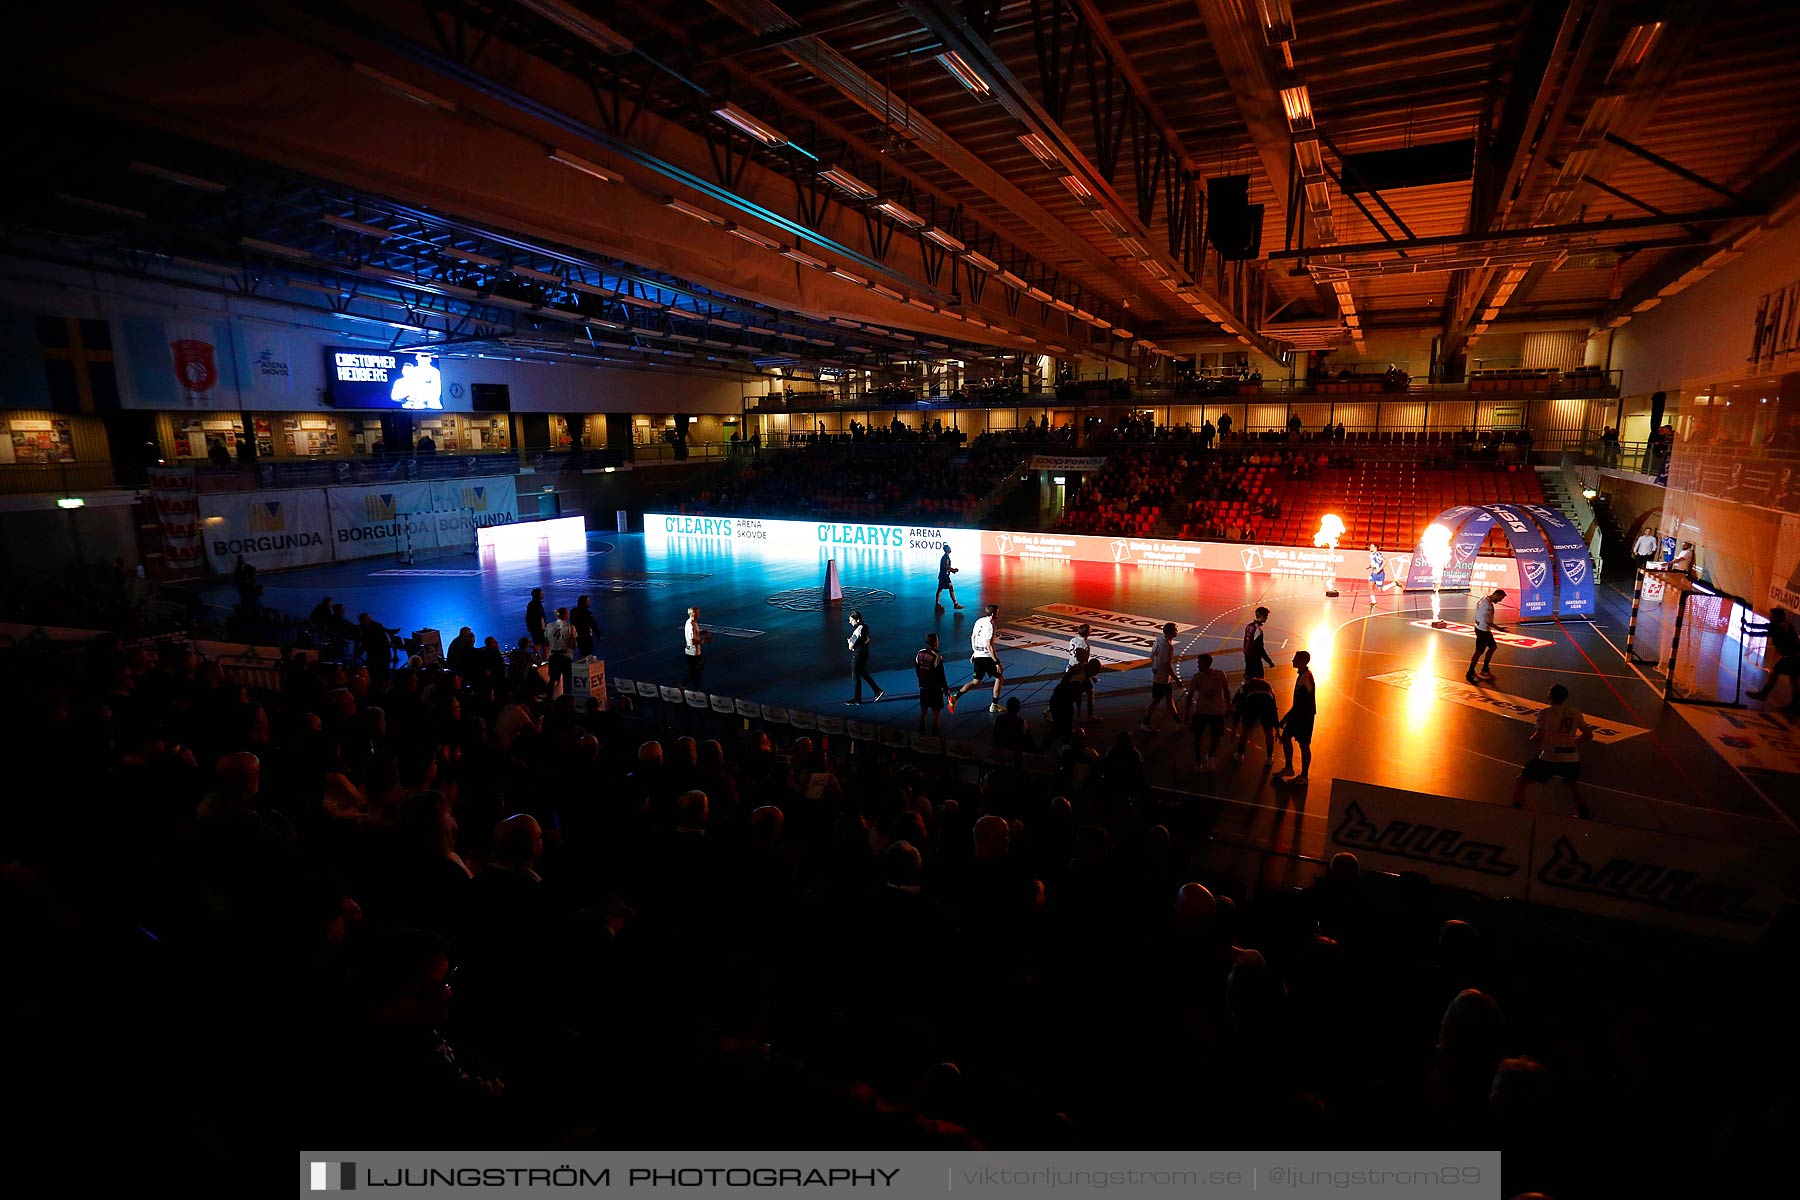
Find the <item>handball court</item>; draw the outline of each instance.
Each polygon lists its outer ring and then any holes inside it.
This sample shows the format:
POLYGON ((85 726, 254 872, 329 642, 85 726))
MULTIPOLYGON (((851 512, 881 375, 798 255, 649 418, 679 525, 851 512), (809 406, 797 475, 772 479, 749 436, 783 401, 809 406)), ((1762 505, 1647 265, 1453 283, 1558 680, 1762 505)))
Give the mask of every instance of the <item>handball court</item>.
MULTIPOLYGON (((586 551, 503 560, 483 568, 473 555, 341 563, 264 576, 265 604, 292 613, 307 613, 323 594, 405 633, 436 627, 447 645, 463 624, 515 646, 531 588, 543 587, 549 612, 588 593, 603 631, 596 650, 611 678, 679 686, 684 676, 681 630, 687 605, 698 605, 715 638, 706 648, 702 687, 710 694, 913 731, 918 717, 912 659, 926 632, 937 631, 953 689, 968 680, 969 633, 984 603, 999 605, 997 647, 1011 695, 1040 739, 1073 625, 1087 620, 1100 672, 1088 744, 1105 753, 1121 730, 1136 731, 1150 698, 1147 646, 1164 620, 1177 622, 1184 678, 1192 655, 1210 651, 1236 687, 1242 672, 1241 630, 1259 604, 1271 610, 1264 641, 1277 666, 1266 671, 1284 713, 1293 689, 1292 653, 1310 651, 1319 702, 1310 785, 1284 786, 1267 766, 1258 730, 1241 765, 1222 753, 1214 772, 1199 771, 1189 736, 1164 710, 1139 742, 1152 785, 1197 795, 1217 832, 1254 848, 1316 856, 1324 849, 1329 790, 1335 778, 1506 805, 1520 766, 1536 749, 1526 738, 1550 685, 1561 682, 1601 734, 1582 749, 1582 785, 1595 820, 1718 841, 1756 843, 1800 830, 1800 789, 1790 764, 1730 747, 1800 740, 1794 719, 1763 707, 1736 710, 1664 705, 1660 684, 1622 654, 1628 604, 1610 596, 1598 621, 1517 626, 1508 599, 1492 684, 1467 685, 1474 596, 1442 596, 1443 629, 1431 628, 1431 597, 1388 592, 1371 601, 1364 583, 1344 581, 1339 598, 1326 598, 1317 580, 1135 566, 964 556, 956 580, 962 611, 933 612, 936 561, 855 549, 837 554, 845 604, 823 606, 824 561, 722 545, 647 547, 644 535, 593 535, 586 551), (860 607, 874 636, 870 670, 888 693, 881 702, 853 706, 845 611, 860 607)), ((989 688, 969 690, 939 730, 945 740, 990 744, 989 688)), ((1527 806, 1572 814, 1568 791, 1555 784, 1528 793, 1527 806)), ((229 606, 230 583, 210 586, 212 602, 229 606)))

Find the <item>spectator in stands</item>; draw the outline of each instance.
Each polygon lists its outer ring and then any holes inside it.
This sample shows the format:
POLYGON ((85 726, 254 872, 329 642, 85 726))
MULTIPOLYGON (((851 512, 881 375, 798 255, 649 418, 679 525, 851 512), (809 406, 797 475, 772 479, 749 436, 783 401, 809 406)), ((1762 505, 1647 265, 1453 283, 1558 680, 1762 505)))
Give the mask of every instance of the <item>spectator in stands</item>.
POLYGON ((429 434, 422 434, 416 442, 416 453, 421 456, 432 456, 436 454, 437 448, 435 441, 429 434))
MULTIPOLYGON (((1315 887, 1293 892, 1205 852, 1209 819, 1155 826, 1143 757, 1128 736, 1099 764, 1075 727, 1069 675, 1052 695, 1053 726, 1064 747, 1055 779, 1005 769, 968 781, 943 759, 822 739, 775 747, 767 727, 661 705, 581 715, 430 664, 380 679, 294 654, 275 683, 248 693, 184 648, 157 661, 104 641, 79 653, 48 655, 0 642, 16 740, 57 756, 75 825, 39 804, 12 804, 4 818, 9 1012, 32 1031, 8 1061, 14 1089, 57 1118, 85 1079, 115 1078, 119 1045, 134 1046, 159 1104, 177 1111, 186 1136, 250 1151, 288 1131, 438 1149, 492 1139, 541 1146, 607 1136, 784 1145, 796 1136, 887 1146, 979 1138, 1006 1145, 1136 1144, 1179 1135, 1343 1145, 1384 1129, 1411 1129, 1430 1146, 1504 1146, 1508 1180, 1560 1194, 1661 1195, 1669 1161, 1608 1157, 1609 1183, 1596 1191, 1550 1139, 1560 1114, 1578 1115, 1587 1150, 1647 1136, 1728 1148, 1781 1120, 1785 1060, 1767 1048, 1784 995, 1738 961, 1644 926, 1630 938, 1585 938, 1571 970, 1566 931, 1540 914, 1481 906, 1503 929, 1483 945, 1467 894, 1334 858, 1315 887), (94 978, 145 980, 132 1004, 107 1010, 113 1037, 93 1035, 94 978), (1663 1038, 1703 1020, 1708 1054, 1663 1038), (180 1036, 181 1058, 162 1058, 150 1030, 180 1036), (1180 869, 1203 861, 1218 895, 1180 869), (269 1070, 269 1044, 300 1065, 269 1070)), ((479 661, 478 635, 461 629, 449 654, 479 661)))
POLYGON ((1609 426, 1603 432, 1601 438, 1601 458, 1603 465, 1610 467, 1616 466, 1619 460, 1620 442, 1618 428, 1609 426))
POLYGON ((246 752, 233 752, 220 758, 215 766, 215 788, 201 799, 195 810, 195 820, 202 828, 216 831, 219 835, 245 845, 253 843, 262 848, 294 845, 294 831, 283 816, 257 803, 261 788, 261 762, 256 755, 246 752))
POLYGON ((992 731, 992 743, 995 748, 1020 752, 1029 752, 1035 749, 1027 722, 1020 713, 1021 703, 1017 696, 1008 697, 1005 711, 995 718, 992 731))
POLYGON ((478 649, 473 629, 465 625, 452 640, 446 651, 446 660, 450 670, 467 684, 472 682, 478 673, 478 649))
POLYGON ((218 438, 209 439, 208 459, 215 468, 222 469, 229 469, 233 463, 231 452, 227 448, 223 440, 218 438))
POLYGON ((1486 1133, 1490 1093, 1497 1069, 1504 1056, 1508 1037, 1507 1023, 1498 1003, 1480 990, 1466 989, 1456 996, 1445 1011, 1430 1069, 1430 1090, 1435 1114, 1443 1135, 1454 1141, 1463 1138, 1480 1139, 1486 1133))
POLYGON ((530 636, 520 638, 507 667, 507 682, 509 693, 516 698, 524 697, 537 698, 548 692, 548 684, 539 671, 540 664, 537 660, 536 649, 530 636))
POLYGON ((439 1030, 449 1023, 450 965, 447 942, 434 933, 403 929, 385 934, 365 950, 357 977, 361 1013, 346 1042, 338 1048, 336 1075, 346 1097, 355 1097, 354 1114, 341 1114, 344 1129, 362 1131, 395 1144, 457 1144, 469 1137, 492 1136, 506 1087, 499 1079, 471 1074, 458 1063, 457 1053, 439 1030))
POLYGON ((384 677, 393 665, 393 639, 399 632, 398 628, 385 627, 365 612, 358 615, 357 634, 361 647, 363 660, 372 675, 384 677))

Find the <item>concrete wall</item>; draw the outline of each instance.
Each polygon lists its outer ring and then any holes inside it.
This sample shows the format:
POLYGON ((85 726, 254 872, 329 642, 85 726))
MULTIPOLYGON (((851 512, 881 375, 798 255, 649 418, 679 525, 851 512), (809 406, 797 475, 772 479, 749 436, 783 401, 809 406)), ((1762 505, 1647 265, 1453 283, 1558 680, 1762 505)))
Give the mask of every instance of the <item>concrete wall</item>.
MULTIPOLYGON (((98 318, 111 322, 122 402, 128 407, 187 409, 173 389, 152 392, 168 373, 166 362, 134 363, 131 337, 121 335, 131 321, 163 321, 171 327, 193 325, 220 330, 219 355, 233 358, 236 369, 222 369, 216 409, 237 412, 240 394, 224 395, 232 380, 240 380, 243 408, 268 412, 324 411, 327 347, 385 349, 392 331, 252 298, 0 257, 0 307, 16 314, 98 318), (271 342, 282 347, 289 370, 276 387, 259 381, 253 369, 254 348, 271 342)), ((719 373, 636 370, 617 367, 516 361, 507 357, 443 357, 446 409, 469 410, 469 386, 475 383, 507 384, 514 412, 641 412, 736 413, 742 394, 767 391, 763 382, 719 373)))
POLYGON ((1751 351, 1754 321, 1759 297, 1800 278, 1800 225, 1800 221, 1770 233, 1716 272, 1613 331, 1612 366, 1623 369, 1625 393, 1636 395, 1664 389, 1673 400, 1679 390, 1743 378, 1752 373, 1746 360, 1751 351))

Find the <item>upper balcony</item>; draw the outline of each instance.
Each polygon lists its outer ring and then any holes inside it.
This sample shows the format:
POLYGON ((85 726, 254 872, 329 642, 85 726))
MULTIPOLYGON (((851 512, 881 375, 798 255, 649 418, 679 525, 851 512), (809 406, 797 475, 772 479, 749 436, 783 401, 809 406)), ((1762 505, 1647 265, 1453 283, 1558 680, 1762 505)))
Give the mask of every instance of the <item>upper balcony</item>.
POLYGON ((1505 397, 1510 399, 1609 398, 1620 396, 1622 372, 1594 367, 1568 371, 1550 368, 1509 368, 1472 371, 1466 381, 1452 382, 1411 378, 1401 373, 1346 373, 1302 379, 1264 379, 1254 375, 1203 376, 1172 383, 1142 383, 1120 379, 1085 379, 1053 385, 970 385, 948 393, 928 394, 916 386, 887 385, 852 393, 832 391, 787 392, 760 398, 747 410, 753 413, 805 413, 1004 408, 1097 407, 1182 403, 1325 400, 1356 396, 1419 400, 1505 397))

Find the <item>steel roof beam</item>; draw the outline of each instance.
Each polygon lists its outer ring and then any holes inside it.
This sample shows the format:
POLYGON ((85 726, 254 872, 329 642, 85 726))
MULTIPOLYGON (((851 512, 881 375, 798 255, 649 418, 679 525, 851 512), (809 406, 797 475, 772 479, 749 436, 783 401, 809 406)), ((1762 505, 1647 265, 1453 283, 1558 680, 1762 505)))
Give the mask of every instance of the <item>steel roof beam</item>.
MULTIPOLYGON (((1095 69, 1109 80, 1109 96, 1103 103, 1096 87, 1093 123, 1099 134, 1095 148, 1103 160, 1116 158, 1128 136, 1133 148, 1138 217, 1145 233, 1156 208, 1159 173, 1176 160, 1193 175, 1192 161, 1165 124, 1155 121, 1131 76, 1119 71, 1108 47, 1118 46, 1084 10, 1070 28, 1072 38, 1084 24, 1092 30, 1087 39, 1088 52, 1096 58, 1095 69), (1122 94, 1110 92, 1114 72, 1126 85, 1122 94), (1116 104, 1118 115, 1109 126, 1107 106, 1116 104)), ((981 32, 938 0, 906 0, 906 7, 947 46, 975 60, 992 82, 996 99, 1030 131, 1047 139, 1071 172, 1100 199, 1101 204, 1119 212, 1131 211, 1115 190, 1109 173, 1095 165, 1039 97, 1019 80, 981 32)), ((1253 331, 1254 318, 1196 282, 1189 290, 1195 299, 1232 316, 1256 347, 1271 358, 1279 359, 1284 349, 1253 331)), ((1190 262, 1159 254, 1155 257, 1163 270, 1199 276, 1190 262)), ((1165 218, 1173 227, 1186 213, 1175 211, 1176 192, 1164 195, 1165 218)), ((1143 288, 1166 312, 1186 316, 1180 303, 1143 288)), ((1127 285, 1135 292, 1143 286, 1136 275, 1127 273, 1127 285)), ((1113 276, 1119 273, 1118 265, 1108 260, 1113 276)), ((1190 241, 1198 251, 1198 235, 1190 241)), ((1074 232, 1062 225, 1064 236, 1074 232)))
POLYGON ((1720 224, 1760 215, 1759 209, 1727 208, 1647 217, 1615 219, 1592 222, 1577 222, 1543 227, 1494 230, 1484 234, 1457 234, 1310 248, 1298 250, 1271 252, 1270 259, 1303 260, 1434 247, 1473 245, 1538 238, 1590 235, 1674 225, 1697 225, 1720 224))

